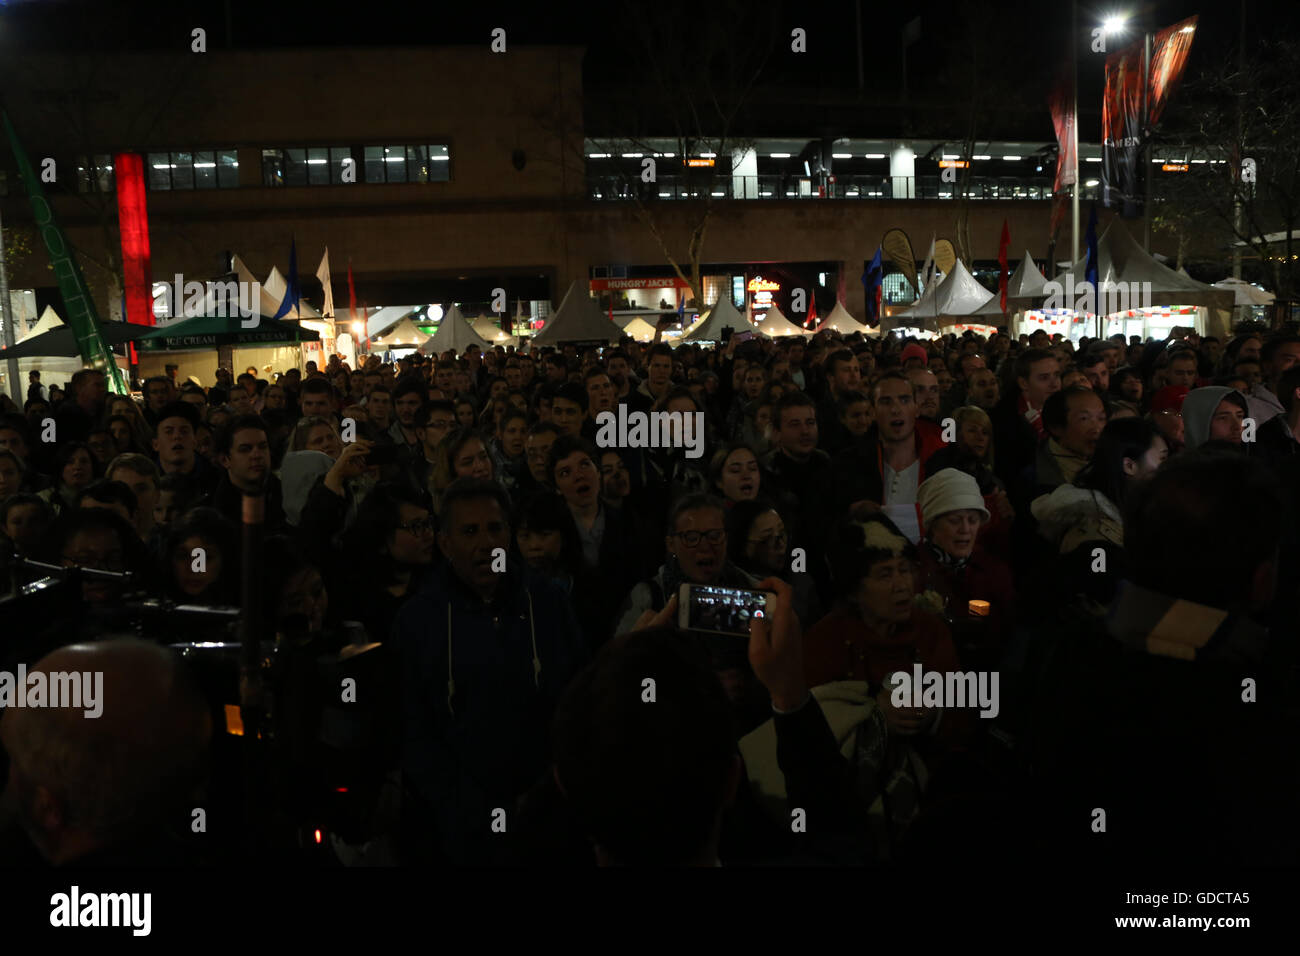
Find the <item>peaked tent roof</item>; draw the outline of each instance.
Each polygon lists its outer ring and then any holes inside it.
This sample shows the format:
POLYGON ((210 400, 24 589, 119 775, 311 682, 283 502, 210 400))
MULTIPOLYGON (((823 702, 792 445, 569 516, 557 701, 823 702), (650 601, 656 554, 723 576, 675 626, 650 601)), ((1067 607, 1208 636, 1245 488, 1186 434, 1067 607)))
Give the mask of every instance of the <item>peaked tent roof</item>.
POLYGON ((621 334, 629 336, 639 342, 648 342, 654 339, 656 328, 639 316, 634 318, 624 327, 621 334))
MULTIPOLYGON (((1157 261, 1138 244, 1123 225, 1119 217, 1114 217, 1098 241, 1098 284, 1103 291, 1109 286, 1134 283, 1149 284, 1151 300, 1142 305, 1202 305, 1225 309, 1232 309, 1232 292, 1214 287, 1182 275, 1157 261)), ((1073 264, 1067 274, 1058 277, 1056 281, 1064 286, 1069 274, 1077 286, 1084 281, 1087 254, 1073 264)))
POLYGON ((512 336, 494 323, 491 317, 485 314, 481 314, 472 323, 473 330, 487 342, 494 346, 499 345, 506 346, 519 344, 516 337, 512 336))
POLYGON ((1240 278, 1228 277, 1213 284, 1214 288, 1232 291, 1235 297, 1235 305, 1240 306, 1269 305, 1275 301, 1275 295, 1252 284, 1240 278))
POLYGON ((579 280, 573 280, 558 309, 550 317, 544 326, 531 340, 537 345, 557 345, 563 342, 584 341, 597 341, 616 342, 622 333, 618 326, 609 320, 579 280))
POLYGON ((392 306, 380 308, 366 316, 367 336, 371 338, 379 337, 394 326, 403 318, 407 317, 419 307, 414 305, 408 306, 392 306))
POLYGON ((38 320, 28 331, 25 335, 18 339, 16 344, 21 343, 32 337, 62 328, 65 324, 52 307, 47 305, 42 312, 38 320))
POLYGON ((994 296, 975 279, 959 259, 951 271, 939 285, 936 291, 935 306, 940 316, 967 316, 988 303, 994 296))
POLYGON ((264 283, 259 282, 237 254, 232 259, 232 268, 239 282, 247 284, 251 288, 255 283, 259 288, 259 304, 260 314, 268 319, 276 314, 283 297, 283 291, 278 298, 272 292, 264 283))
POLYGON ((695 341, 722 342, 723 330, 729 328, 734 332, 749 330, 759 335, 763 334, 737 310, 729 296, 724 296, 692 326, 684 331, 680 341, 695 341))
MULTIPOLYGON (((287 282, 274 265, 262 287, 269 292, 276 305, 272 315, 278 310, 287 290, 287 282)), ((307 303, 305 299, 300 298, 298 310, 291 309, 283 318, 288 319, 292 316, 293 320, 301 319, 321 320, 323 316, 307 303)))
POLYGON ((818 327, 817 331, 829 329, 835 330, 845 334, 868 331, 868 326, 855 320, 838 299, 833 308, 823 323, 818 327))
POLYGON ((419 347, 430 338, 416 327, 408 315, 400 321, 382 336, 378 336, 372 339, 372 347, 384 348, 401 347, 419 347))
POLYGON ((470 345, 475 345, 484 350, 491 349, 491 344, 476 332, 457 306, 453 304, 445 312, 434 335, 426 340, 421 347, 422 354, 433 354, 453 350, 459 355, 470 345))
POLYGON ((808 331, 789 321, 774 302, 771 308, 767 310, 760 327, 765 334, 774 337, 779 337, 793 335, 807 335, 808 331))
MULTIPOLYGON (((1032 300, 1042 295, 1047 281, 1036 265, 1028 250, 1008 279, 1007 292, 1008 312, 1030 304, 1032 300)), ((999 293, 994 293, 991 299, 981 307, 970 314, 980 316, 994 316, 1005 315, 1001 308, 999 293)))

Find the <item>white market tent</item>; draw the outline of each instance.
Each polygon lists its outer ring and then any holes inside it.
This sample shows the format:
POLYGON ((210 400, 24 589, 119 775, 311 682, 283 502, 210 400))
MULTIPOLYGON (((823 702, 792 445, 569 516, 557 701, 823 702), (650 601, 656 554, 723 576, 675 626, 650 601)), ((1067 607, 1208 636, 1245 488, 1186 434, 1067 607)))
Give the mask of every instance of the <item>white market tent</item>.
POLYGON ((396 348, 416 348, 426 341, 429 337, 419 330, 409 316, 400 321, 382 336, 372 338, 371 345, 373 349, 390 350, 396 348))
POLYGON ((491 349, 491 344, 476 332, 457 305, 453 304, 444 313, 435 334, 427 339, 420 348, 421 353, 427 355, 440 354, 453 349, 458 356, 470 345, 478 346, 481 350, 491 349))
MULTIPOLYGON (((263 288, 275 302, 277 311, 284 298, 287 288, 287 282, 274 265, 263 285, 263 288)), ((323 316, 300 297, 298 306, 292 309, 283 317, 287 320, 307 319, 312 320, 322 320, 323 316)))
POLYGON ((65 324, 52 307, 47 305, 36 323, 30 327, 26 334, 17 339, 16 344, 23 342, 30 338, 55 330, 64 326, 65 324))
POLYGON ((595 299, 591 297, 585 283, 573 280, 559 307, 548 319, 542 329, 532 337, 533 344, 541 346, 557 346, 565 342, 599 341, 616 342, 622 333, 618 326, 609 320, 595 299))
POLYGON ((258 282, 239 256, 235 255, 232 258, 232 267, 238 282, 246 284, 250 289, 255 283, 259 288, 259 314, 268 318, 272 317, 276 314, 283 297, 283 290, 278 297, 263 283, 258 282))
POLYGON ((632 337, 636 341, 643 343, 653 341, 657 329, 644 319, 636 316, 627 325, 623 327, 622 334, 632 337))
POLYGON ((366 319, 367 336, 372 340, 381 336, 403 319, 422 307, 417 305, 383 307, 371 313, 366 319))
POLYGON ((817 332, 828 329, 838 331, 846 335, 860 332, 865 334, 869 331, 868 327, 854 319, 838 299, 825 321, 818 327, 817 332))
MULTIPOLYGON (((1235 299, 1232 292, 1199 282, 1160 263, 1136 242, 1117 216, 1111 221, 1098 241, 1097 290, 1097 311, 1104 314, 1106 305, 1120 303, 1120 310, 1110 310, 1120 324, 1143 322, 1143 329, 1120 328, 1116 331, 1147 336, 1151 331, 1137 307, 1182 306, 1199 306, 1195 319, 1196 331, 1201 335, 1223 333, 1235 299), (1125 300, 1136 300, 1130 308, 1123 307, 1125 300), (1210 312, 1220 313, 1211 322, 1210 312), (1212 330, 1211 324, 1221 327, 1212 330)), ((1077 289, 1085 282, 1087 259, 1086 254, 1055 281, 1068 290, 1071 282, 1077 289)), ((1155 322, 1156 328, 1177 324, 1189 324, 1184 320, 1165 322, 1155 322)))
POLYGON ((519 343, 517 338, 506 332, 494 322, 490 316, 484 314, 477 317, 472 324, 473 330, 482 338, 493 346, 500 345, 504 347, 518 347, 519 343))
POLYGON ((1229 277, 1212 284, 1213 288, 1234 292, 1234 306, 1264 306, 1273 304, 1276 295, 1240 278, 1229 277))
POLYGON ((951 272, 941 281, 927 286, 921 297, 911 308, 889 317, 890 328, 905 327, 915 327, 930 331, 938 331, 941 317, 969 317, 995 297, 972 276, 961 261, 957 260, 951 272))
POLYGON ((1007 312, 1002 312, 999 294, 995 292, 988 302, 972 313, 973 316, 990 316, 995 317, 1015 313, 1043 295, 1047 281, 1036 265, 1030 253, 1026 251, 1023 258, 1008 278, 1007 289, 1007 312))
POLYGON ((683 333, 681 341, 698 342, 722 342, 724 329, 731 329, 733 333, 747 330, 764 337, 764 333, 757 329, 736 309, 729 296, 723 295, 716 304, 694 324, 683 333))
POLYGON ((774 303, 766 312, 760 326, 761 330, 767 335, 773 337, 780 337, 794 335, 808 335, 808 331, 789 321, 774 303))

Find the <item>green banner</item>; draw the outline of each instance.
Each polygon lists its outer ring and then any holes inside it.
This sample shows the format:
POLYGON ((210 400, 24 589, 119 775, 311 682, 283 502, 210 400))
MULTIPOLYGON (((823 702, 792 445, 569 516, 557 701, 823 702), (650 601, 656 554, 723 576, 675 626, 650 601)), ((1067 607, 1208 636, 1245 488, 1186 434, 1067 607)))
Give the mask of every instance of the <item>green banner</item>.
POLYGON ((113 354, 101 336, 94 303, 72 249, 55 219, 40 182, 14 130, 6 111, 3 115, 5 129, 33 210, 35 224, 47 249, 65 306, 65 320, 73 331, 83 361, 105 373, 109 391, 125 395, 127 388, 113 354))

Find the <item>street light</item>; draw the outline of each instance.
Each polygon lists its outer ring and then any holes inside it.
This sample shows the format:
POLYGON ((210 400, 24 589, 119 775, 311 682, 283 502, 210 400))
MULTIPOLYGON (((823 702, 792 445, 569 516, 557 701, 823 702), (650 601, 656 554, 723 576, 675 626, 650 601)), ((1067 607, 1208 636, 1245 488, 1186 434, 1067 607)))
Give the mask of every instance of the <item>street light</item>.
POLYGON ((1107 18, 1103 21, 1103 29, 1106 35, 1121 35, 1127 31, 1127 27, 1128 15, 1114 15, 1107 18))

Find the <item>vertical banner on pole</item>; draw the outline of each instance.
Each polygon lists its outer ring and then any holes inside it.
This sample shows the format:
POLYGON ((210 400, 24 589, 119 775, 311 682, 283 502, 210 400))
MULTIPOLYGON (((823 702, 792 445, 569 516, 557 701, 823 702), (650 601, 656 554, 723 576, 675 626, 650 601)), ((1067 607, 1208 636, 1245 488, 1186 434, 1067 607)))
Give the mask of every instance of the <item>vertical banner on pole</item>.
POLYGON ((149 232, 142 155, 129 153, 120 153, 114 155, 114 171, 118 204, 127 322, 151 326, 156 324, 153 312, 149 232))

